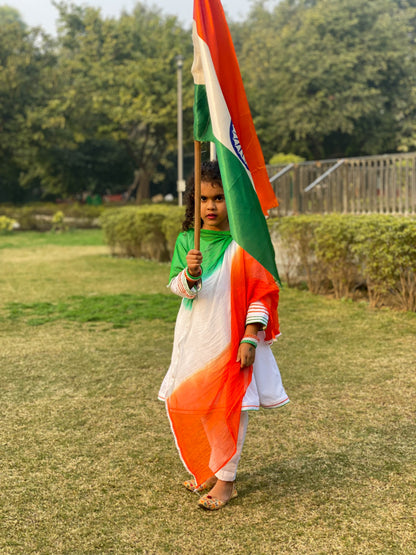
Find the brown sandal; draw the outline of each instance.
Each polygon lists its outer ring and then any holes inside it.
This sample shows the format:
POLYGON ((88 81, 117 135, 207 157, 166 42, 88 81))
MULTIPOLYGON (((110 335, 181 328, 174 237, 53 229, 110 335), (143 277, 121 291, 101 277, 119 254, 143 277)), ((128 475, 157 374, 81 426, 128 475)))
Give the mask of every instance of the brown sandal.
POLYGON ((222 508, 230 501, 238 496, 237 490, 234 487, 229 500, 227 501, 223 501, 213 497, 211 495, 207 494, 200 498, 198 505, 203 508, 211 511, 218 510, 222 508))
POLYGON ((200 493, 199 492, 209 491, 216 484, 208 484, 208 482, 205 482, 198 487, 197 488, 195 480, 188 480, 183 482, 184 487, 188 490, 188 491, 200 493))

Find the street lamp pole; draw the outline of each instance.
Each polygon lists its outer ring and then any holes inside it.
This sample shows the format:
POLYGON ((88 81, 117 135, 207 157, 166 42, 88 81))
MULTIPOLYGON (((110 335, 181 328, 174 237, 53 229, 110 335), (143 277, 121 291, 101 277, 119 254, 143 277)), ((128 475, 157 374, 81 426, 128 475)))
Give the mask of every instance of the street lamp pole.
POLYGON ((176 57, 177 69, 177 131, 178 153, 178 168, 177 181, 178 203, 179 207, 183 205, 183 193, 185 190, 185 181, 183 178, 183 118, 182 95, 182 79, 183 57, 181 54, 176 57))

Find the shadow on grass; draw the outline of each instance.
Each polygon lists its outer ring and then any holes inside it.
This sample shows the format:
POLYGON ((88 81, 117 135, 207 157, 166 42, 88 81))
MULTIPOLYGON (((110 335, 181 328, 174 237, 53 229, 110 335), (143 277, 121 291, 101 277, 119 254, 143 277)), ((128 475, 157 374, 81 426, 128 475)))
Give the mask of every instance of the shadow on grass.
POLYGON ((122 328, 133 322, 141 320, 162 320, 166 322, 175 322, 180 300, 176 297, 170 295, 156 294, 143 294, 139 295, 125 294, 117 295, 75 296, 69 297, 66 301, 57 303, 41 302, 27 304, 14 302, 6 304, 7 318, 13 321, 23 320, 27 325, 34 326, 42 325, 59 320, 65 320, 83 323, 97 323, 101 322, 113 324, 113 328, 122 328))
POLYGON ((413 475, 413 462, 416 455, 416 427, 412 422, 406 425, 402 423, 399 431, 391 428, 379 428, 369 427, 362 430, 361 437, 357 437, 354 441, 334 451, 319 449, 319 454, 313 455, 309 453, 300 454, 296 457, 285 459, 283 455, 278 462, 267 465, 260 465, 255 472, 240 472, 239 479, 244 482, 245 495, 257 493, 262 490, 283 489, 288 493, 323 492, 333 488, 354 489, 358 484, 373 480, 388 483, 392 475, 413 475))

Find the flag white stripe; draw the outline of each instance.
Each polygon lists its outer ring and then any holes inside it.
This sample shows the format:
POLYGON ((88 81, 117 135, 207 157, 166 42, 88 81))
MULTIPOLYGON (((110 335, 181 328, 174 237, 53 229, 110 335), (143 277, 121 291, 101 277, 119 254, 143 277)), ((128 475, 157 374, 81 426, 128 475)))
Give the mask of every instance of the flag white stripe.
MULTIPOLYGON (((192 68, 192 73, 195 85, 205 85, 209 106, 211 122, 214 135, 233 155, 237 157, 232 143, 230 137, 231 117, 220 86, 212 59, 210 51, 206 42, 198 35, 195 22, 193 22, 194 61, 192 68)), ((242 163, 240 168, 244 169, 254 188, 254 183, 252 179, 251 173, 242 163)))

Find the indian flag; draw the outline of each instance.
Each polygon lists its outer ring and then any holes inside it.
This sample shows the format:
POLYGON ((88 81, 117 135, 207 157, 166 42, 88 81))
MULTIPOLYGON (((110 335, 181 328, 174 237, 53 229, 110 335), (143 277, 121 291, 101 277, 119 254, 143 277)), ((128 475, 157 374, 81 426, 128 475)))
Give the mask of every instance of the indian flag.
POLYGON ((278 203, 269 180, 263 156, 255 130, 243 84, 233 43, 220 0, 195 0, 193 28, 194 58, 192 69, 195 86, 194 115, 194 136, 196 141, 210 141, 215 143, 224 189, 230 225, 230 231, 235 241, 265 268, 279 281, 274 252, 265 218, 270 208, 276 207, 278 203))

